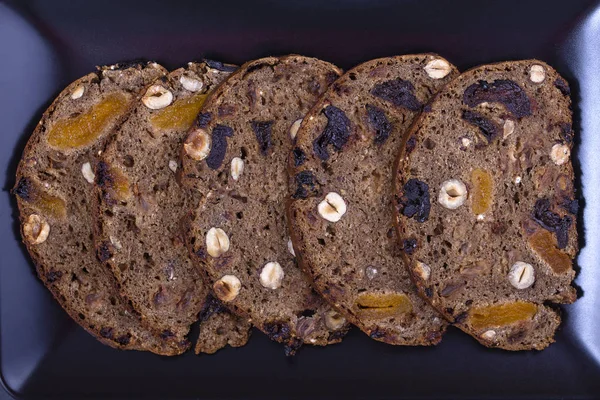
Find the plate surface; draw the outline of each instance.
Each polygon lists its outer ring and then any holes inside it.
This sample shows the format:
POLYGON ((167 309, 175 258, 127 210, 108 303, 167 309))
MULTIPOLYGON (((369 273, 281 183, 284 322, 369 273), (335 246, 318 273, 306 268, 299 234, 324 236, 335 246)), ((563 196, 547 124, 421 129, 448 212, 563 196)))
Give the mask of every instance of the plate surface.
POLYGON ((600 2, 587 0, 555 1, 440 1, 306 0, 268 1, 172 2, 149 0, 135 4, 127 1, 77 2, 60 0, 0 3, 0 181, 0 323, 0 373, 4 387, 16 398, 54 397, 64 399, 104 398, 313 398, 600 398, 600 271, 595 262, 600 259, 600 43, 600 2), (149 354, 115 351, 98 343, 68 318, 36 277, 19 239, 15 220, 16 204, 7 191, 14 183, 15 168, 26 141, 46 106, 65 85, 99 65, 137 58, 153 59, 172 69, 202 56, 233 63, 272 54, 299 53, 322 58, 346 68, 375 57, 422 51, 437 51, 463 69, 487 62, 536 57, 548 62, 569 80, 573 89, 579 186, 586 201, 580 223, 583 248, 577 261, 581 270, 576 281, 583 295, 577 303, 563 308, 565 320, 554 345, 542 352, 511 353, 486 349, 467 336, 452 328, 437 348, 405 348, 388 346, 371 340, 355 329, 342 344, 326 348, 303 348, 295 358, 285 358, 281 347, 256 331, 247 347, 223 350, 215 356, 186 355, 167 359, 149 354))

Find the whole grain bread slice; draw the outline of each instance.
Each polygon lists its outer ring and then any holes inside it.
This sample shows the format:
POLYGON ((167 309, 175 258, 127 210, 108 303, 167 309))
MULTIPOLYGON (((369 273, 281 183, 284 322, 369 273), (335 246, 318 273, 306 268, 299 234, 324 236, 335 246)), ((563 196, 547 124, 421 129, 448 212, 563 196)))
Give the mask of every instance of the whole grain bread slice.
POLYGON ((511 350, 542 349, 551 344, 561 316, 548 303, 572 303, 577 297, 571 283, 575 274, 571 263, 578 250, 576 219, 578 208, 573 185, 573 168, 569 158, 573 137, 568 83, 551 67, 536 59, 479 66, 462 74, 439 93, 410 131, 398 160, 395 183, 397 224, 408 267, 422 295, 449 320, 486 346, 511 350))
MULTIPOLYGON (((161 336, 177 342, 186 340, 191 324, 198 320, 198 314, 205 307, 210 288, 203 283, 199 272, 192 262, 182 239, 180 220, 194 202, 195 192, 182 187, 178 181, 178 161, 179 149, 187 131, 194 121, 206 97, 230 72, 210 67, 206 62, 191 63, 160 78, 149 87, 124 123, 113 133, 96 167, 96 245, 99 259, 106 263, 115 276, 123 297, 129 300, 144 322, 161 336)), ((227 335, 232 334, 231 343, 240 346, 247 341, 250 324, 241 318, 205 312, 197 351, 212 352, 228 342, 227 335)))
POLYGON ((340 341, 347 329, 345 321, 314 291, 298 267, 289 242, 285 218, 285 200, 288 194, 286 168, 287 156, 292 147, 290 132, 326 89, 341 73, 334 65, 312 58, 292 55, 283 57, 269 57, 246 63, 226 80, 205 102, 196 124, 191 130, 182 148, 183 181, 200 194, 200 200, 187 221, 187 237, 188 247, 219 298, 234 312, 251 319, 253 324, 272 339, 284 343, 288 354, 292 354, 303 343, 323 345, 340 341))
POLYGON ((111 131, 125 119, 147 85, 167 72, 156 63, 106 66, 74 82, 61 92, 44 114, 28 142, 18 167, 13 193, 17 196, 23 240, 35 264, 40 278, 71 317, 91 334, 107 345, 122 349, 146 350, 165 355, 179 354, 189 348, 189 343, 166 341, 143 326, 126 301, 121 298, 113 275, 97 259, 94 252, 92 233, 93 221, 90 207, 94 196, 92 165, 111 131))
POLYGON ((394 194, 392 188, 392 167, 400 144, 411 123, 432 95, 458 74, 457 69, 440 56, 433 54, 419 54, 384 58, 368 61, 348 71, 329 88, 306 116, 297 134, 295 146, 289 158, 290 185, 294 187, 288 206, 290 229, 294 247, 304 269, 312 278, 316 289, 350 321, 374 339, 397 345, 429 345, 439 343, 447 325, 446 321, 418 295, 404 266, 391 215, 394 194))

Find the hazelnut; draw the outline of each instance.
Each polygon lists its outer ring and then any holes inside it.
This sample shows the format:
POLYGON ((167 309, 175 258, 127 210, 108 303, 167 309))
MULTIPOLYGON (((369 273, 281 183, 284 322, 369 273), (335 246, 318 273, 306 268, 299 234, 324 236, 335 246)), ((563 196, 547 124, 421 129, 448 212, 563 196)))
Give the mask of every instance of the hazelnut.
POLYGON ((234 157, 231 162, 231 175, 234 180, 237 181, 242 174, 244 169, 244 162, 241 158, 237 157, 234 157))
POLYGON ((23 234, 28 243, 33 244, 40 244, 44 242, 47 238, 50 231, 50 227, 46 220, 42 217, 36 214, 31 214, 26 221, 23 226, 23 234))
POLYGON ((116 250, 120 250, 122 249, 122 245, 120 241, 116 238, 112 236, 109 236, 109 239, 111 243, 115 248, 116 250))
POLYGON ((431 272, 431 268, 426 264, 420 261, 417 261, 413 270, 422 280, 427 281, 430 277, 431 272))
POLYGON ((203 82, 197 79, 195 79, 185 75, 181 75, 179 79, 179 81, 185 89, 192 92, 196 92, 200 91, 203 87, 203 82))
POLYGON ((190 157, 195 160, 201 160, 205 159, 209 155, 211 148, 211 139, 208 133, 203 129, 199 128, 192 131, 188 136, 185 141, 183 146, 186 153, 190 157))
POLYGON ((346 204, 341 196, 337 193, 333 192, 329 192, 325 197, 325 199, 319 203, 318 208, 318 213, 325 219, 331 222, 338 222, 345 213, 347 208, 346 204))
POLYGON ((263 287, 275 290, 280 287, 285 274, 281 266, 278 262, 267 262, 264 266, 260 274, 260 282, 263 287))
POLYGON ((229 250, 230 244, 229 238, 225 232, 220 228, 213 227, 206 233, 206 245, 208 254, 216 259, 229 250))
POLYGON ((213 288, 215 294, 221 301, 225 302, 229 302, 235 299, 239 293, 241 289, 241 282, 236 276, 232 275, 225 275, 214 283, 213 288))
POLYGON ((82 85, 78 85, 73 91, 71 95, 71 99, 76 100, 74 99, 78 99, 82 97, 85 91, 85 87, 82 85))
POLYGON ((81 170, 83 176, 87 182, 93 184, 95 179, 95 175, 92 169, 90 162, 87 162, 82 165, 81 170))
POLYGON ((570 156, 570 149, 566 144, 558 143, 551 148, 550 156, 553 162, 557 165, 561 165, 568 161, 570 156))
POLYGON ((146 92, 142 99, 143 104, 147 107, 153 110, 161 109, 168 106, 172 103, 173 99, 173 94, 167 89, 160 85, 152 85, 146 92))
POLYGON ((324 316, 325 325, 332 330, 338 330, 344 326, 346 322, 345 318, 335 310, 330 310, 325 313, 324 316))
POLYGON ((173 160, 169 160, 168 165, 169 169, 174 173, 176 173, 177 169, 178 166, 177 161, 173 160))
POLYGON ((530 66, 529 74, 530 80, 535 83, 540 83, 544 81, 545 77, 545 71, 542 65, 537 64, 530 66))
POLYGON ((441 79, 445 77, 450 73, 452 69, 450 65, 446 60, 442 59, 435 59, 429 62, 428 62, 424 69, 429 77, 433 79, 441 79))
POLYGON ((461 139, 461 143, 462 147, 467 148, 470 146, 471 142, 470 138, 464 137, 462 138, 461 139))
POLYGON ((513 133, 515 128, 515 124, 513 120, 508 119, 506 120, 505 121, 503 127, 503 138, 505 139, 513 133))
POLYGON ((301 119, 297 119, 292 125, 290 129, 290 136, 292 140, 295 139, 296 136, 300 126, 302 122, 302 117, 301 119))
POLYGON ((444 207, 448 209, 454 210, 463 205, 467 197, 467 189, 464 183, 457 179, 452 179, 446 181, 442 183, 439 194, 438 198, 438 202, 444 207))
POLYGON ((508 279, 512 286, 518 289, 525 289, 530 287, 535 281, 535 276, 534 269, 532 265, 521 261, 517 261, 511 268, 508 275, 508 279))
POLYGON ((486 330, 481 336, 482 338, 487 340, 491 340, 496 336, 496 332, 493 330, 486 330))
POLYGON ((293 247, 293 243, 292 243, 291 239, 292 238, 288 239, 287 246, 289 253, 293 255, 295 257, 296 255, 293 247))
POLYGON ((377 268, 373 266, 367 266, 365 269, 365 273, 368 279, 371 280, 375 278, 377 276, 378 272, 377 268))

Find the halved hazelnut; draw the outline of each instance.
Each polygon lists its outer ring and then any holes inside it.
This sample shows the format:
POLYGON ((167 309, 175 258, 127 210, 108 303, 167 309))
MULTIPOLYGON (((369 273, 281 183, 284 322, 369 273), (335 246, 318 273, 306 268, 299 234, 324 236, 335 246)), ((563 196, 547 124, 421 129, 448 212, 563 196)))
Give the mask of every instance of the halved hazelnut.
POLYGON ((50 230, 50 226, 44 218, 36 214, 31 214, 25 222, 23 226, 23 234, 26 240, 31 244, 40 244, 44 242, 47 238, 49 234, 50 230))
POLYGON ((160 85, 154 85, 147 89, 145 94, 142 98, 142 103, 147 107, 151 109, 156 110, 161 109, 168 106, 172 103, 173 99, 173 94, 167 89, 160 85))
POLYGON ((535 281, 535 274, 534 269, 532 265, 521 261, 517 261, 511 268, 508 275, 508 279, 512 286, 518 289, 525 289, 530 287, 535 281))
POLYGON ((202 160, 206 158, 210 154, 211 146, 211 139, 208 133, 203 129, 199 128, 192 131, 188 136, 185 141, 183 146, 186 153, 190 157, 195 160, 202 160))
POLYGON ((181 76, 179 80, 183 87, 187 90, 192 92, 196 92, 200 91, 203 87, 203 82, 197 79, 195 79, 185 75, 181 75, 181 76))
POLYGON ((467 197, 467 189, 464 183, 457 179, 452 179, 446 181, 442 183, 439 194, 438 198, 438 202, 444 207, 448 209, 454 210, 463 205, 467 197))
POLYGON ((325 313, 324 316, 325 325, 332 330, 338 330, 344 326, 346 322, 345 318, 335 310, 330 310, 325 313))
POLYGON ((545 71, 542 65, 536 64, 535 64, 530 67, 529 74, 530 80, 535 83, 540 83, 544 81, 545 79, 545 71))
POLYGON ((244 170, 244 162, 242 159, 238 157, 234 157, 231 162, 231 175, 234 180, 237 181, 242 174, 244 170))
POLYGON ((228 237, 226 233, 220 228, 213 227, 206 233, 206 246, 208 254, 213 257, 217 258, 228 251, 230 246, 230 242, 228 237))
POLYGON ((318 212, 322 217, 328 221, 333 222, 338 222, 345 213, 347 209, 346 203, 343 199, 339 194, 334 192, 331 192, 326 195, 324 200, 319 203, 318 208, 318 212))
POLYGON ((280 287, 285 274, 281 266, 278 262, 269 262, 264 265, 259 278, 260 282, 263 287, 275 290, 280 287))
POLYGON ((215 294, 221 301, 225 302, 229 302, 235 299, 238 295, 241 289, 241 282, 236 276, 232 275, 225 275, 218 280, 214 283, 213 288, 215 294))
POLYGON ((566 144, 558 143, 554 145, 551 150, 550 155, 552 160, 555 164, 560 166, 569 160, 570 154, 570 149, 566 144))
POLYGON ((85 87, 82 85, 78 85, 73 91, 71 95, 71 99, 76 100, 74 99, 78 99, 82 97, 85 91, 85 87))
POLYGON ((297 119, 292 125, 290 129, 290 136, 292 140, 295 139, 296 136, 300 126, 302 122, 302 117, 301 119, 297 119))
POLYGON ((452 70, 451 66, 446 60, 442 59, 434 59, 426 64, 424 69, 429 77, 433 79, 441 79, 447 76, 452 70))

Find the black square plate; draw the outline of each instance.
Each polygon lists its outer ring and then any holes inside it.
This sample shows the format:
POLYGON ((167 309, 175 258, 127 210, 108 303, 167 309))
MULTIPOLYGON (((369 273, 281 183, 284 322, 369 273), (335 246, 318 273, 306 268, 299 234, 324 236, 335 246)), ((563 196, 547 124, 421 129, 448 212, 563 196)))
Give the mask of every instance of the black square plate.
POLYGON ((48 397, 64 399, 105 398, 348 398, 600 398, 600 245, 600 2, 587 0, 419 1, 358 0, 218 1, 100 1, 29 1, 0 3, 0 161, 1 165, 0 226, 0 367, 3 386, 17 399, 48 397), (453 328, 436 348, 401 348, 372 341, 355 329, 342 344, 326 348, 303 348, 295 358, 285 358, 282 348, 256 331, 249 345, 239 349, 226 349, 213 356, 186 355, 167 359, 150 354, 117 351, 101 345, 69 319, 38 280, 19 241, 14 202, 6 190, 13 185, 15 168, 25 143, 46 106, 65 85, 99 65, 137 58, 153 59, 172 69, 201 56, 233 63, 272 54, 299 53, 319 57, 347 68, 375 57, 422 51, 438 52, 464 69, 486 62, 535 57, 547 61, 569 80, 572 86, 578 142, 576 149, 579 187, 586 202, 580 222, 583 248, 577 261, 581 269, 577 279, 583 295, 575 305, 564 307, 565 321, 554 345, 544 351, 512 353, 486 349, 453 328))

